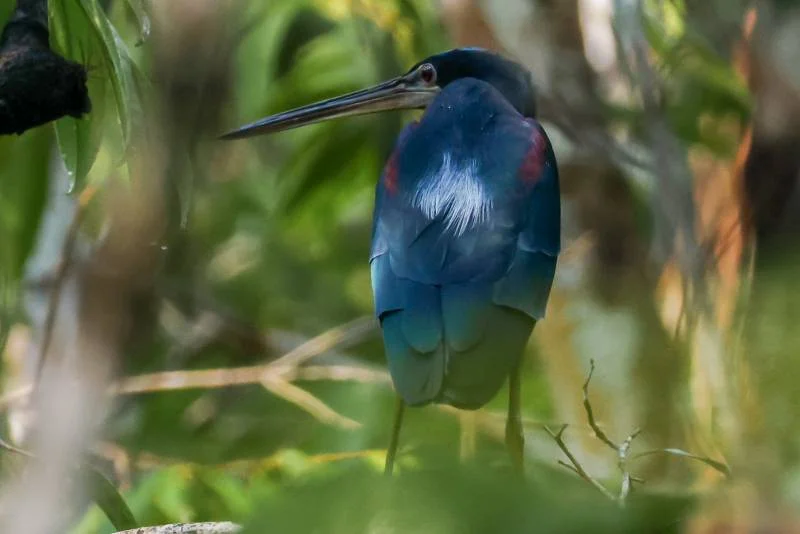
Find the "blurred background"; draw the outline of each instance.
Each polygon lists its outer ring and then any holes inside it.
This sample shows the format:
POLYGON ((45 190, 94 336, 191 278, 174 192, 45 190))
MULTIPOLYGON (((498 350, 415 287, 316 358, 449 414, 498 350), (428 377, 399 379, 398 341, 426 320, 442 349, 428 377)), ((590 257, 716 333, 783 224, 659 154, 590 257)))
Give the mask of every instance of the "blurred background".
MULTIPOLYGON (((379 513, 389 502, 444 532, 468 530, 455 519, 479 502, 495 513, 467 522, 476 533, 504 521, 506 531, 587 531, 560 495, 602 495, 556 463, 565 457, 545 430, 567 424, 563 440, 586 470, 616 496, 628 472, 642 480, 633 493, 659 497, 654 509, 665 510, 682 498, 695 505, 663 523, 706 532, 708 517, 748 525, 773 524, 800 502, 800 278, 800 192, 800 2, 778 0, 49 0, 50 41, 54 51, 87 67, 92 113, 0 138, 0 336, 5 440, 63 466, 87 455, 115 485, 141 525, 196 521, 254 522, 253 532, 389 532, 418 527, 379 513), (480 46, 503 52, 529 66, 538 87, 540 117, 554 145, 562 178, 563 248, 546 317, 534 330, 523 371, 523 399, 529 476, 539 489, 509 487, 504 440, 505 393, 472 417, 439 406, 410 411, 401 439, 400 486, 391 490, 379 476, 391 425, 393 396, 372 308, 368 263, 374 185, 408 114, 393 113, 331 122, 249 141, 219 143, 214 135, 271 113, 351 91, 401 73, 425 56, 457 46, 480 46), (596 367, 589 391, 597 421, 616 443, 641 428, 625 468, 588 426, 581 389, 593 359, 596 367), (492 503, 474 500, 482 490, 505 496, 492 503), (713 461, 732 470, 729 481, 713 461)), ((44 515, 47 507, 76 533, 115 531, 102 511, 80 492, 65 495, 55 467, 37 477, 18 477, 25 462, 10 451, 2 455, 6 511, 16 499, 44 515)), ((607 507, 585 505, 591 531, 624 531, 607 507)), ((13 0, 0 0, 0 21, 12 14, 13 0)))

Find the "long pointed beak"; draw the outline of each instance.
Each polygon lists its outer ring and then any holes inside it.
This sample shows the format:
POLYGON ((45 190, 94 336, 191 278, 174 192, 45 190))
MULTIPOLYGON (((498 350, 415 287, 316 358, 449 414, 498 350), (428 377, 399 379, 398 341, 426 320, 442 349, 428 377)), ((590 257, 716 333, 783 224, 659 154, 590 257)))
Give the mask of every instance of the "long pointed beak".
POLYGON ((331 119, 401 109, 421 109, 426 107, 439 92, 439 87, 417 86, 404 76, 387 81, 372 87, 270 116, 231 131, 219 137, 223 140, 233 140, 286 130, 331 119))

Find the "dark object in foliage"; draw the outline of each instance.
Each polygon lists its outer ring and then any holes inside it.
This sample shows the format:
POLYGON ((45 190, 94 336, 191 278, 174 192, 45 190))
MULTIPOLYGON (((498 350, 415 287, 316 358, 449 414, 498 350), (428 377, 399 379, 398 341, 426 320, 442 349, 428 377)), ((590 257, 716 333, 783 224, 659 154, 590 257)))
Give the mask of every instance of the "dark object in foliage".
POLYGON ((90 111, 91 105, 86 84, 87 74, 84 66, 66 59, 52 52, 49 47, 49 34, 45 21, 19 7, 5 27, 0 38, 0 134, 21 134, 27 130, 67 115, 78 118, 90 111))
POLYGON ((522 469, 523 439, 520 412, 520 367, 523 352, 536 322, 544 316, 560 248, 560 196, 555 155, 545 131, 535 119, 535 93, 530 73, 521 65, 485 50, 467 47, 425 58, 405 74, 373 87, 268 117, 222 136, 227 140, 284 130, 333 118, 398 109, 426 109, 421 119, 403 129, 377 187, 370 261, 376 313, 382 327, 389 370, 399 398, 386 466, 390 474, 405 405, 444 403, 463 409, 477 409, 491 400, 508 380, 509 394, 506 440, 514 465, 522 469))
POLYGON ((277 64, 275 73, 276 77, 284 77, 296 62, 298 53, 306 44, 319 37, 328 33, 336 27, 335 23, 320 14, 314 9, 300 9, 292 20, 281 43, 277 58, 277 64))

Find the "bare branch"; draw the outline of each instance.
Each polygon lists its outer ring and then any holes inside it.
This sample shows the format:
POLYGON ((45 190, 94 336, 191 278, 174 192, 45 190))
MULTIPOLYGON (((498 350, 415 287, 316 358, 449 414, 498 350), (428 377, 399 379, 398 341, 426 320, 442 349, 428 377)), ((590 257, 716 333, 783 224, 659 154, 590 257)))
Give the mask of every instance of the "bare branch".
MULTIPOLYGON (((261 365, 199 370, 184 370, 160 372, 128 377, 111 387, 112 394, 127 395, 191 389, 214 389, 234 386, 258 384, 266 377, 279 376, 289 381, 300 380, 317 381, 321 380, 344 381, 352 380, 367 383, 390 383, 389 375, 384 371, 365 367, 341 365, 328 365, 296 367, 301 363, 320 354, 361 339, 374 329, 376 323, 370 318, 361 318, 327 331, 307 341, 274 361, 261 365)), ((28 397, 32 391, 32 386, 26 385, 0 396, 0 411, 28 397)))
POLYGON ((373 316, 363 316, 350 322, 331 329, 311 339, 284 355, 266 365, 267 370, 279 367, 296 367, 310 359, 336 347, 346 346, 362 339, 368 334, 375 330, 377 324, 373 316))
POLYGON ((618 453, 618 467, 622 474, 622 483, 618 500, 621 505, 624 505, 632 488, 633 478, 629 472, 627 466, 631 444, 636 437, 641 433, 641 429, 636 429, 633 433, 626 438, 624 442, 620 445, 618 453))
POLYGON ((595 368, 595 366, 593 358, 590 362, 590 371, 582 387, 583 395, 583 403, 587 416, 589 424, 597 438, 616 452, 619 452, 619 446, 612 441, 597 424, 589 397, 588 390, 595 368))
POLYGON ((229 522, 206 522, 204 523, 183 523, 140 528, 116 532, 113 534, 222 534, 239 532, 242 526, 229 522))
POLYGON ((585 472, 575 458, 567 448, 562 437, 567 425, 563 425, 558 433, 553 433, 546 425, 545 428, 569 459, 572 465, 561 463, 575 472, 582 478, 600 490, 607 496, 623 506, 629 495, 634 481, 641 481, 630 474, 627 467, 631 445, 634 439, 641 433, 641 429, 636 430, 618 446, 597 424, 589 397, 588 390, 595 368, 594 360, 590 360, 590 369, 587 377, 582 387, 583 393, 583 403, 589 425, 598 439, 617 453, 617 464, 622 476, 622 481, 618 498, 614 497, 607 489, 585 472))
MULTIPOLYGON (((281 454, 277 453, 267 457, 262 457, 239 459, 213 465, 215 468, 223 470, 251 470, 256 469, 262 472, 269 472, 283 467, 284 463, 281 454)), ((381 463, 385 455, 385 449, 363 449, 350 451, 332 452, 309 455, 305 458, 309 463, 318 464, 323 464, 356 459, 374 459, 381 463)), ((159 456, 151 453, 137 452, 134 459, 129 460, 132 466, 137 470, 149 470, 178 465, 186 467, 190 469, 196 466, 203 468, 208 467, 207 463, 201 466, 183 459, 159 456)), ((133 454, 116 443, 104 442, 97 452, 98 456, 110 460, 119 455, 131 456, 133 454)))
POLYGON ((572 471, 576 474, 580 476, 580 472, 573 466, 559 459, 557 462, 560 465, 572 471))
POLYGON ((384 370, 371 369, 366 367, 362 367, 343 365, 319 365, 317 366, 305 366, 286 372, 285 377, 292 380, 319 381, 351 381, 363 383, 373 383, 391 385, 391 379, 388 373, 384 370))
POLYGON ((317 397, 305 390, 290 383, 279 376, 269 375, 260 382, 269 391, 275 395, 299 407, 321 422, 345 429, 355 429, 361 427, 360 423, 338 413, 317 397))
POLYGON ((662 454, 694 460, 701 462, 721 473, 727 477, 731 477, 732 475, 730 468, 724 463, 704 456, 696 455, 680 449, 672 448, 668 448, 664 449, 660 449, 647 451, 639 453, 629 458, 633 460, 656 454, 662 454))
POLYGON ((641 429, 636 429, 623 443, 619 448, 619 460, 623 461, 627 459, 632 441, 641 434, 641 429))
MULTIPOLYGON (((606 488, 590 475, 585 470, 577 459, 568 448, 563 439, 563 434, 568 425, 564 423, 557 432, 553 432, 549 426, 544 426, 545 431, 550 435, 561 450, 567 457, 570 462, 572 470, 580 476, 584 480, 590 484, 612 501, 617 501, 616 497, 609 492, 606 488)), ((563 465, 563 462, 558 462, 563 465)))
POLYGON ((11 444, 4 439, 0 438, 0 449, 1 449, 29 458, 34 458, 35 456, 31 453, 23 449, 17 447, 11 444))
MULTIPOLYGON (((361 338, 374 328, 374 322, 371 317, 363 317, 356 320, 329 330, 318 336, 307 341, 276 360, 263 365, 205 370, 188 370, 156 373, 131 377, 120 382, 110 388, 110 393, 118 395, 193 389, 207 389, 228 387, 238 385, 260 384, 273 394, 299 407, 321 422, 345 429, 355 429, 361 427, 360 423, 337 412, 320 399, 306 390, 290 383, 296 380, 354 380, 377 383, 391 383, 387 372, 351 366, 313 366, 306 369, 296 367, 305 361, 345 343, 351 343, 361 338)), ((27 397, 32 388, 27 387, 0 398, 0 410, 12 401, 27 397)))

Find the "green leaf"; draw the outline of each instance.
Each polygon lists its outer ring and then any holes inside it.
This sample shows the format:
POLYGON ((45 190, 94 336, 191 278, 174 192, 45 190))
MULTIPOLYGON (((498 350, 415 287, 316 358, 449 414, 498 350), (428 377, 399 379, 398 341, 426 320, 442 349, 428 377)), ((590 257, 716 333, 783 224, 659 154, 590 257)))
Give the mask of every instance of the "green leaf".
POLYGON ((312 8, 301 8, 295 13, 286 30, 277 53, 275 76, 279 78, 287 74, 291 69, 299 52, 304 46, 320 36, 329 32, 335 27, 335 23, 312 8))
POLYGON ((126 144, 130 141, 134 121, 141 116, 141 105, 139 99, 137 85, 137 69, 129 54, 126 46, 117 33, 96 0, 80 0, 80 5, 85 15, 91 22, 93 28, 104 44, 103 52, 106 65, 110 72, 119 118, 123 133, 123 139, 126 144))
POLYGON ((92 466, 87 466, 86 472, 89 479, 89 484, 92 491, 92 496, 95 502, 108 518, 117 531, 121 531, 138 528, 139 526, 133 514, 113 483, 106 478, 99 470, 92 466))
POLYGON ((240 479, 222 471, 204 472, 201 477, 201 481, 216 494, 225 505, 230 514, 225 517, 238 518, 243 518, 250 514, 252 507, 247 488, 240 479))
POLYGON ((139 38, 136 43, 136 47, 142 44, 148 39, 151 32, 151 23, 150 18, 146 10, 144 0, 128 0, 128 4, 136 17, 139 29, 139 38))
POLYGON ((56 121, 56 130, 59 148, 72 178, 71 191, 82 187, 96 157, 107 126, 105 122, 106 93, 110 90, 116 111, 108 124, 121 130, 120 135, 124 149, 128 147, 137 118, 142 115, 137 83, 138 72, 127 49, 96 0, 52 0, 49 4, 53 48, 64 57, 86 64, 89 74, 88 85, 93 108, 89 115, 81 119, 66 117, 56 121))
POLYGON ((310 198, 318 188, 335 180, 346 180, 350 178, 343 171, 351 165, 363 145, 371 140, 370 129, 360 125, 342 122, 325 125, 314 132, 308 150, 298 153, 291 161, 292 165, 297 165, 304 170, 297 174, 297 179, 286 183, 282 189, 284 206, 288 211, 294 209, 310 198), (333 138, 337 142, 330 142, 333 138))
MULTIPOLYGON (((16 283, 22 274, 24 264, 33 246, 47 195, 48 174, 52 137, 50 131, 45 128, 38 128, 18 137, 5 137, 0 140, 0 217, 0 280, 16 283)), ((0 283, 0 290, 9 290, 0 283)))
POLYGON ((159 489, 153 497, 155 506, 166 516, 175 521, 184 522, 190 521, 194 519, 195 511, 189 501, 188 489, 190 486, 190 480, 186 473, 180 467, 176 466, 159 473, 159 489))
POLYGON ((53 47, 56 52, 67 58, 85 65, 89 71, 87 83, 92 104, 92 112, 82 118, 64 117, 54 123, 59 148, 71 178, 70 190, 80 187, 88 173, 99 149, 102 136, 100 130, 104 113, 104 97, 109 78, 102 68, 96 68, 103 65, 102 43, 91 29, 91 25, 82 12, 74 3, 63 0, 50 1, 50 22, 53 47))

